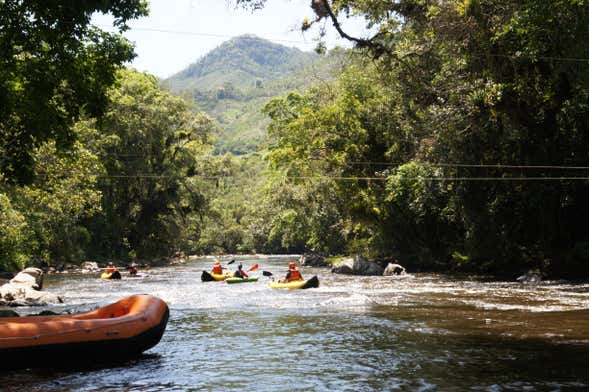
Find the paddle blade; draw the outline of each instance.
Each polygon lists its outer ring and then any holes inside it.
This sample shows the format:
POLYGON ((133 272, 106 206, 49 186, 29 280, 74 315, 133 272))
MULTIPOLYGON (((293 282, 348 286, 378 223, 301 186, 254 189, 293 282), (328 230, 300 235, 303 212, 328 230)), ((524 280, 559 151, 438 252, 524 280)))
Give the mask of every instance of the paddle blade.
POLYGON ((316 288, 320 287, 319 286, 319 281, 317 276, 315 276, 305 282, 305 285, 301 287, 301 289, 316 288))
POLYGON ((203 271, 201 276, 201 280, 204 282, 206 282, 215 281, 215 280, 211 275, 211 274, 206 271, 203 271))
POLYGON ((251 267, 249 268, 248 272, 251 271, 257 270, 259 267, 258 263, 255 264, 251 267))
POLYGON ((263 276, 272 276, 274 275, 270 272, 268 271, 264 271, 262 272, 263 276))
POLYGON ((234 263, 235 261, 235 259, 232 259, 231 261, 227 263, 228 265, 234 263))

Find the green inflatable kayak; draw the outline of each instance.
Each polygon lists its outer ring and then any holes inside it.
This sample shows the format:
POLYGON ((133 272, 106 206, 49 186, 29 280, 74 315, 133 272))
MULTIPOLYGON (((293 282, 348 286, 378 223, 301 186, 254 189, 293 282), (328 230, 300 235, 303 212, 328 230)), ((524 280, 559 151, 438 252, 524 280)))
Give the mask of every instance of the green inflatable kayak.
POLYGON ((255 282, 258 281, 258 277, 253 277, 243 278, 231 277, 233 278, 228 278, 224 281, 230 284, 239 283, 255 282))

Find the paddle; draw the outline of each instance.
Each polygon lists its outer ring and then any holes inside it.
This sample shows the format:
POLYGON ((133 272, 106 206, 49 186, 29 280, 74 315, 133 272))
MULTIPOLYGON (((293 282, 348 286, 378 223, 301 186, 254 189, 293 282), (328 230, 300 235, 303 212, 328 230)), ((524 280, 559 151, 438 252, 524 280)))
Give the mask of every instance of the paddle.
POLYGON ((270 272, 268 271, 264 271, 262 272, 263 276, 267 276, 269 277, 274 275, 270 272))
MULTIPOLYGON (((233 259, 226 264, 228 265, 232 264, 237 260, 233 259)), ((224 266, 222 266, 222 269, 226 269, 226 267, 224 266)))
POLYGON ((247 270, 249 271, 247 272, 253 271, 258 269, 259 267, 258 263, 255 264, 247 270))
POLYGON ((204 282, 206 282, 215 281, 215 280, 209 272, 205 271, 203 271, 201 276, 201 280, 204 282))
POLYGON ((313 277, 306 281, 306 283, 300 288, 303 289, 314 288, 318 288, 319 286, 319 281, 317 276, 313 276, 313 277))

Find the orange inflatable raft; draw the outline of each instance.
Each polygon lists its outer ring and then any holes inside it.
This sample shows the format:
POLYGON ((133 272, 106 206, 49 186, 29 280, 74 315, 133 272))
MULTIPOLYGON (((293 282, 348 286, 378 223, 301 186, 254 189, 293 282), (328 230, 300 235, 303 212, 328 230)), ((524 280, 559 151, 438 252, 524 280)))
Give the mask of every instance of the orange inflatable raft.
POLYGON ((166 327, 169 315, 168 305, 162 300, 151 295, 133 295, 107 306, 83 313, 67 315, 0 318, 0 369, 15 366, 54 366, 60 362, 68 362, 81 359, 87 360, 117 360, 135 356, 156 345, 160 340, 166 327))

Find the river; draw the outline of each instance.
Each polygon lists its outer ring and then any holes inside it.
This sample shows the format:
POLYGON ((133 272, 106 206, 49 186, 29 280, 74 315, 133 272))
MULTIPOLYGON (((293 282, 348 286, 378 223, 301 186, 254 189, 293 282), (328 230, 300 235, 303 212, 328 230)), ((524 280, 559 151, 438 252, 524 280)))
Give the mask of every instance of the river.
MULTIPOLYGON (((260 271, 266 270, 278 275, 285 273, 289 257, 240 257, 246 268, 256 263, 260 265, 258 282, 235 285, 217 282, 201 283, 200 272, 213 266, 211 258, 142 272, 149 274, 145 278, 103 282, 94 274, 56 274, 47 276, 45 289, 65 296, 66 303, 47 308, 59 312, 82 311, 110 303, 130 294, 147 293, 163 298, 169 305, 171 313, 167 328, 160 343, 140 357, 123 363, 84 365, 72 368, 30 369, 0 373, 0 389, 4 391, 244 391, 397 391, 588 391, 589 384, 589 285, 563 282, 544 282, 532 286, 464 277, 459 278, 432 274, 417 274, 404 277, 357 277, 331 274, 327 269, 302 267, 304 277, 319 276, 321 286, 316 289, 284 291, 270 289, 260 271)), ((41 311, 46 308, 17 309, 22 314, 41 311)))

